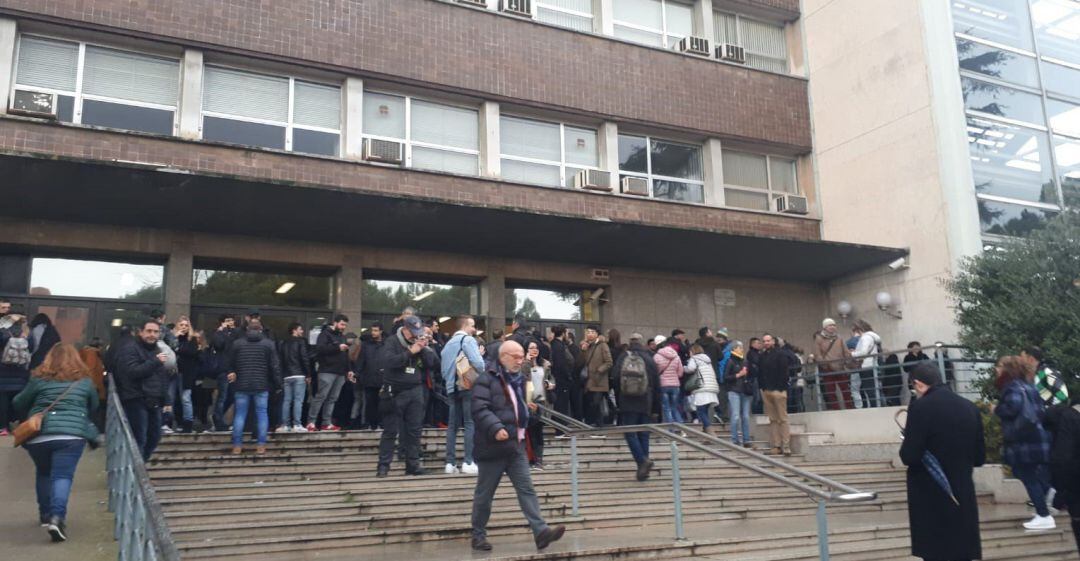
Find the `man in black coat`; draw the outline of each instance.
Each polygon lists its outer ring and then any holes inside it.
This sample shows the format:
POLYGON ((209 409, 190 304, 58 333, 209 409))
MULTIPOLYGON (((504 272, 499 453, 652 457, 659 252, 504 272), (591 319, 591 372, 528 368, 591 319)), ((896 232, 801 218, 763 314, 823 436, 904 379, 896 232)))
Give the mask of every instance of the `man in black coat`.
POLYGON ((228 382, 235 386, 235 412, 232 432, 233 454, 240 454, 244 427, 249 407, 254 406, 254 415, 256 423, 257 454, 265 453, 269 423, 268 407, 270 393, 278 391, 281 386, 281 370, 279 356, 275 344, 264 336, 260 319, 253 319, 247 324, 244 337, 234 341, 227 357, 228 382))
POLYGON ((770 423, 770 449, 768 453, 776 455, 782 453, 786 456, 791 456, 790 439, 790 431, 787 408, 787 396, 792 367, 798 364, 793 354, 780 347, 772 334, 765 334, 762 338, 764 349, 758 361, 760 386, 765 411, 770 423))
POLYGON ((358 376, 362 391, 363 404, 361 409, 360 428, 374 430, 380 427, 379 399, 379 391, 382 385, 382 378, 376 365, 376 358, 385 341, 382 322, 374 322, 361 338, 361 350, 357 365, 358 376))
POLYGON ((116 369, 114 373, 118 394, 135 439, 145 461, 149 460, 161 439, 162 410, 166 397, 168 385, 168 374, 164 365, 168 356, 159 351, 158 342, 162 327, 156 320, 148 319, 143 322, 136 339, 118 349, 115 361, 116 369))
POLYGON ((981 559, 981 548, 978 507, 973 479, 973 469, 985 463, 985 446, 981 416, 974 404, 945 387, 936 365, 923 363, 911 372, 912 383, 919 398, 910 404, 904 440, 899 454, 907 469, 909 517, 913 555, 927 560, 942 561, 981 559), (932 453, 940 463, 959 505, 954 502, 923 466, 923 457, 926 452, 932 453))
POLYGON ((384 427, 379 444, 379 457, 376 477, 387 477, 400 433, 406 463, 405 475, 424 475, 428 472, 420 465, 419 451, 424 413, 424 372, 432 367, 433 353, 424 352, 429 343, 423 323, 416 315, 405 316, 401 328, 383 344, 376 358, 376 366, 383 381, 383 385, 380 391, 380 411, 384 427))
POLYGON ((1053 445, 1051 450, 1050 465, 1054 486, 1057 492, 1057 500, 1066 505, 1071 516, 1071 522, 1078 547, 1080 549, 1080 398, 1074 397, 1070 403, 1057 405, 1046 409, 1045 426, 1053 435, 1053 445))
MULTIPOLYGON (((638 333, 633 333, 630 338, 628 351, 622 354, 613 367, 613 379, 618 401, 619 425, 642 425, 651 423, 650 414, 652 410, 652 396, 659 391, 659 375, 656 364, 643 342, 644 337, 638 333), (634 369, 643 367, 647 377, 648 387, 644 394, 631 396, 621 391, 623 374, 631 360, 635 362, 634 369)), ((639 482, 647 480, 654 463, 649 457, 649 431, 623 434, 638 467, 636 477, 639 482)))
POLYGON ((355 375, 351 366, 348 353, 349 349, 345 333, 348 327, 349 318, 343 314, 338 314, 333 317, 333 322, 322 330, 318 336, 315 348, 318 363, 316 392, 312 399, 308 414, 307 431, 314 431, 318 428, 316 422, 321 411, 322 417, 321 431, 337 431, 341 428, 333 424, 332 414, 342 388, 346 381, 355 383, 355 375))
POLYGON ((530 412, 537 409, 535 404, 527 404, 524 389, 524 376, 521 371, 525 356, 524 349, 516 342, 511 340, 502 343, 497 359, 489 363, 487 371, 478 378, 473 388, 472 413, 475 425, 475 442, 474 457, 479 470, 474 496, 472 515, 472 549, 487 552, 493 548, 486 538, 486 527, 490 517, 493 498, 504 473, 509 477, 517 495, 518 501, 533 533, 538 550, 542 550, 562 537, 565 531, 564 525, 549 527, 543 519, 538 499, 531 480, 525 445, 525 434, 530 412))
MULTIPOLYGON (((551 367, 552 375, 555 381, 555 410, 560 413, 577 418, 581 409, 582 389, 580 378, 574 370, 575 359, 567 339, 566 327, 562 325, 553 326, 550 344, 551 348, 551 367)), ((556 429, 556 438, 560 438, 563 434, 556 429)))

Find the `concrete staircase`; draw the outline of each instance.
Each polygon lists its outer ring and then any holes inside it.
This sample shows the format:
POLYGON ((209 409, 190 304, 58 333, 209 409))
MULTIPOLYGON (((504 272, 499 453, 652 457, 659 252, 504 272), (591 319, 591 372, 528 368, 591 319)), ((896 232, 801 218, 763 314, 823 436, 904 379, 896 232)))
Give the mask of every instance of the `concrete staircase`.
MULTIPOLYGON (((437 559, 484 558, 468 549, 473 476, 442 474, 445 432, 433 429, 423 431, 423 461, 433 475, 418 477, 404 476, 402 463, 396 462, 389 478, 375 479, 378 433, 370 431, 274 435, 267 456, 230 456, 227 434, 167 435, 151 463, 150 473, 174 539, 184 559, 273 560, 312 559, 437 559)), ((580 516, 572 516, 568 440, 548 439, 544 471, 532 474, 548 522, 568 525, 568 537, 540 555, 534 549, 508 480, 499 488, 489 532, 496 550, 486 557, 505 559, 739 559, 768 561, 817 559, 815 503, 790 488, 693 450, 680 449, 681 491, 688 540, 674 541, 670 446, 653 438, 652 458, 657 462, 650 480, 641 484, 634 479, 635 466, 622 438, 579 439, 580 516)), ((904 473, 887 460, 812 461, 799 453, 788 460, 796 466, 880 495, 876 502, 829 506, 833 559, 909 559, 904 473)), ((996 508, 990 495, 983 495, 985 559, 1074 559, 1077 551, 1064 530, 1028 535, 1018 530, 1023 510, 996 508)), ((807 436, 806 447, 829 439, 807 436)))

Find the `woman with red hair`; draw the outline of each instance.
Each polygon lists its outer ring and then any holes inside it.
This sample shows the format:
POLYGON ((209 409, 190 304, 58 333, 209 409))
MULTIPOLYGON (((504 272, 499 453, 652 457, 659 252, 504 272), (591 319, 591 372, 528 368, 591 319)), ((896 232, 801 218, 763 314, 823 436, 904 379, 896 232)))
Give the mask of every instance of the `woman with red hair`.
POLYGON ((1049 467, 1051 436, 1042 424, 1045 414, 1043 402, 1037 390, 1030 380, 1032 374, 1024 360, 1016 356, 1006 356, 999 360, 996 367, 997 376, 995 383, 1001 397, 993 412, 1001 419, 1004 441, 1003 461, 1011 467, 1014 475, 1023 483, 1036 510, 1036 516, 1022 525, 1029 530, 1046 530, 1055 528, 1056 524, 1047 507, 1047 494, 1051 488, 1049 467))

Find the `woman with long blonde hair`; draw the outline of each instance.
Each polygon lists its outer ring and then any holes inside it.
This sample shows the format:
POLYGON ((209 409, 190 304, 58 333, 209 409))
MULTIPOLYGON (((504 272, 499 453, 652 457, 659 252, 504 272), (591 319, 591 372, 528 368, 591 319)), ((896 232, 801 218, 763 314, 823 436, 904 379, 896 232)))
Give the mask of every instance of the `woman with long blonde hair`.
POLYGON ((36 491, 41 525, 46 528, 54 543, 67 540, 65 522, 69 495, 78 462, 87 443, 96 449, 101 435, 91 421, 92 415, 99 405, 99 398, 88 367, 80 358, 74 346, 68 343, 58 343, 50 349, 39 366, 35 368, 25 389, 15 397, 13 405, 20 417, 26 419, 39 413, 44 413, 39 434, 23 444, 36 467, 36 491))

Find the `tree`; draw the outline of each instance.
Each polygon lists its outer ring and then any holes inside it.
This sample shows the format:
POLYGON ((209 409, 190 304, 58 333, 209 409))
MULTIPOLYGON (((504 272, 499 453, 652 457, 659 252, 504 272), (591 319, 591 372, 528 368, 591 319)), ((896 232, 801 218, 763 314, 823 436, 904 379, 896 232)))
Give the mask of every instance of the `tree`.
MULTIPOLYGON (((1080 212, 1068 211, 1049 221, 1043 229, 1031 231, 1027 237, 1010 239, 964 262, 958 274, 948 283, 947 288, 957 304, 957 322, 960 328, 960 341, 978 356, 995 356, 1018 353, 1026 345, 1036 345, 1042 348, 1052 363, 1066 375, 1072 396, 1080 391, 1077 375, 1080 371, 1080 273, 1080 212)), ((989 385, 983 380, 983 394, 989 394, 989 385)))

